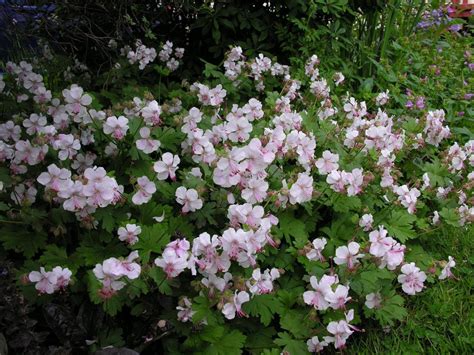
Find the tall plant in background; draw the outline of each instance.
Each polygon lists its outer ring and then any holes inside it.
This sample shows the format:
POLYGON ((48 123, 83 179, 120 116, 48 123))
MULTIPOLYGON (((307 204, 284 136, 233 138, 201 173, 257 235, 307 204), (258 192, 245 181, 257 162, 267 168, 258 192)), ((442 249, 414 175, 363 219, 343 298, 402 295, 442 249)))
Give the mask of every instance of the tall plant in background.
POLYGON ((296 58, 299 51, 306 55, 317 53, 324 58, 328 66, 341 66, 346 68, 345 72, 349 74, 349 78, 361 80, 374 75, 376 71, 373 61, 378 61, 390 57, 390 45, 394 39, 403 36, 407 36, 413 33, 427 5, 424 0, 392 0, 388 1, 374 0, 355 1, 341 0, 312 0, 309 4, 308 16, 304 19, 294 18, 289 20, 297 26, 299 32, 288 33, 281 27, 278 32, 282 41, 286 43, 285 49, 291 52, 296 58), (299 43, 298 47, 293 46, 295 42, 299 43), (327 23, 326 27, 320 24, 327 23))

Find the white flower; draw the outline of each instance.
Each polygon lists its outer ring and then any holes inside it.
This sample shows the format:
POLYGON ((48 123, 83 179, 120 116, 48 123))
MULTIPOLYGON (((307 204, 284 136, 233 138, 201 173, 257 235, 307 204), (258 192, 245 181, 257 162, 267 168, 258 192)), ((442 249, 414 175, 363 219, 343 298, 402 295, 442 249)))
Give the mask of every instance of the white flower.
POLYGON ((350 242, 347 246, 341 246, 336 249, 336 256, 333 261, 338 265, 342 265, 347 264, 348 269, 354 269, 355 265, 359 263, 358 259, 364 257, 364 254, 358 254, 360 247, 359 243, 354 242, 350 242))
POLYGON ((156 191, 156 185, 145 176, 144 176, 137 178, 138 190, 132 197, 132 202, 137 205, 140 205, 148 202, 156 191))
POLYGON ((161 144, 159 140, 154 140, 150 138, 150 129, 147 127, 142 127, 139 132, 140 135, 142 139, 140 139, 136 141, 136 148, 142 151, 146 154, 149 154, 155 151, 157 151, 161 144))
POLYGON ((421 292, 424 286, 423 284, 427 277, 425 273, 423 272, 412 262, 408 264, 403 265, 401 269, 402 274, 398 275, 398 282, 402 284, 402 288, 404 292, 410 295, 414 295, 418 292, 421 292))
POLYGON ((183 205, 182 210, 183 213, 192 212, 201 209, 203 205, 203 201, 199 197, 198 192, 194 189, 187 189, 182 186, 177 189, 175 194, 176 196, 176 200, 179 204, 183 205))
POLYGON ((153 168, 157 175, 158 180, 165 180, 169 178, 174 181, 176 178, 175 174, 177 169, 180 162, 180 159, 178 155, 174 155, 171 153, 167 152, 162 155, 162 157, 160 161, 155 162, 153 168))
POLYGON ((382 298, 380 294, 378 293, 371 293, 366 295, 366 299, 365 304, 367 308, 371 309, 376 308, 380 308, 381 306, 382 298))
POLYGON ((242 305, 250 300, 249 294, 247 292, 243 291, 237 292, 239 291, 235 291, 235 294, 232 300, 224 305, 222 312, 227 319, 234 319, 237 312, 238 317, 239 316, 245 316, 245 314, 242 309, 242 305))
POLYGON ((313 247, 306 255, 309 260, 315 260, 324 261, 324 257, 322 254, 322 252, 324 248, 328 241, 324 238, 315 238, 313 242, 313 247))
POLYGON ((369 231, 372 227, 373 220, 373 216, 370 214, 364 214, 359 221, 359 226, 363 228, 364 231, 369 231))
POLYGON ((454 277, 454 276, 451 271, 451 268, 454 268, 456 264, 456 263, 453 257, 449 256, 448 258, 448 262, 443 269, 440 275, 439 274, 439 279, 442 280, 448 278, 454 277))
POLYGON ((110 117, 109 116, 103 126, 103 130, 105 134, 111 134, 115 139, 119 140, 123 139, 129 128, 128 124, 129 120, 125 117, 123 116, 119 116, 118 119, 115 115, 110 117))
POLYGON ((329 344, 325 341, 320 341, 318 337, 316 336, 315 336, 308 340, 307 339, 307 343, 308 351, 312 353, 316 352, 320 352, 329 344))
POLYGON ((124 241, 131 245, 135 244, 138 240, 138 236, 141 232, 141 227, 134 224, 126 224, 126 226, 124 227, 120 227, 117 232, 119 237, 119 240, 124 241))

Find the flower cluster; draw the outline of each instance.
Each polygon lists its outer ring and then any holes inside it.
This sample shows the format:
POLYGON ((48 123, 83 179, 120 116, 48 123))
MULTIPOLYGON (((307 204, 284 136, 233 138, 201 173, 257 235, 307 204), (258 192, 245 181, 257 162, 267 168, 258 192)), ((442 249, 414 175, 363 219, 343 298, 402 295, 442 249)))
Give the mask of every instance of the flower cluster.
POLYGON ((449 31, 455 32, 459 32, 462 28, 462 24, 451 24, 453 19, 450 15, 458 11, 454 6, 444 6, 437 9, 429 10, 425 11, 422 15, 421 21, 417 24, 417 28, 424 30, 432 30, 439 27, 447 27, 449 31))
MULTIPOLYGON (((224 64, 225 76, 220 83, 194 83, 182 97, 162 102, 148 94, 103 110, 92 109, 92 96, 75 84, 45 101, 34 100, 43 84, 27 63, 11 64, 2 94, 33 108, 0 125, 0 160, 13 178, 4 181, 3 188, 15 205, 61 210, 61 227, 74 223, 71 213, 90 234, 74 252, 95 269, 78 264, 78 273, 89 272, 89 293, 98 292, 97 302, 123 302, 116 294, 133 286, 137 296, 152 290, 171 295, 179 322, 199 320, 195 326, 204 327, 220 317, 219 323, 248 315, 269 320, 284 307, 324 315, 305 327, 324 329, 309 333, 308 351, 320 351, 330 344, 340 350, 356 329, 352 303, 364 298, 367 309, 381 312, 395 287, 410 295, 421 292, 429 275, 438 273, 439 279, 453 278, 454 258, 443 264, 433 260, 422 262, 408 252, 407 238, 416 239, 416 230, 430 232, 431 224, 468 224, 474 220, 472 201, 474 141, 453 142, 447 113, 420 105, 415 117, 395 116, 387 90, 364 102, 349 95, 338 97, 345 75, 337 72, 330 81, 321 76, 318 56, 311 56, 299 76, 292 77, 291 69, 261 54, 247 62, 238 46, 230 50, 224 64), (255 303, 274 301, 266 306, 270 315, 255 312, 255 303), (91 241, 100 245, 100 252, 91 252, 91 241), (431 263, 435 271, 420 270, 431 263), (246 97, 243 102, 231 102, 236 97, 246 97), (304 290, 308 281, 312 289, 304 290)), ((29 279, 40 293, 52 293, 67 286, 72 272, 58 267, 52 271, 30 272, 29 279)), ((157 56, 171 69, 184 52, 168 41, 157 56)), ((137 43, 137 50, 128 53, 130 61, 139 62, 141 69, 154 60, 157 53, 137 43)))
POLYGON ((39 272, 35 271, 30 272, 28 276, 28 280, 33 283, 35 283, 35 289, 40 293, 51 294, 58 291, 63 290, 68 286, 71 280, 72 272, 67 268, 62 268, 61 266, 57 266, 50 271, 46 271, 44 267, 41 267, 39 272))
POLYGON ((126 46, 121 49, 121 54, 127 58, 131 64, 139 63, 139 69, 143 70, 146 66, 155 61, 157 55, 161 62, 165 63, 167 68, 171 71, 175 71, 180 65, 179 60, 183 58, 184 52, 184 48, 180 48, 178 47, 173 50, 173 43, 169 41, 166 42, 158 54, 155 48, 147 47, 138 39, 135 44, 135 49, 130 48, 130 46, 126 46))
POLYGON ((133 251, 126 259, 118 259, 113 257, 105 260, 102 264, 97 264, 93 270, 95 277, 99 280, 102 285, 100 292, 101 297, 106 299, 112 297, 115 293, 123 288, 127 283, 122 279, 125 277, 130 280, 138 278, 141 272, 141 268, 138 263, 134 262, 139 256, 137 251, 133 251))

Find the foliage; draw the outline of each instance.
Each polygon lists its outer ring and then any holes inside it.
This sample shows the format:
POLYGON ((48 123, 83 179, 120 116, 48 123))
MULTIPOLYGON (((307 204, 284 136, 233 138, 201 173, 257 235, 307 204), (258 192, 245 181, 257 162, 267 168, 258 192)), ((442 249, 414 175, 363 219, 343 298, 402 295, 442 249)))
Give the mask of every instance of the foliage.
MULTIPOLYGON (((13 349, 24 331, 33 347, 40 348, 46 337, 66 351, 94 351, 108 346, 133 348, 141 352, 222 354, 227 353, 306 353, 316 336, 323 346, 340 348, 379 340, 372 334, 382 327, 433 340, 433 329, 419 325, 427 315, 411 318, 418 305, 431 311, 444 302, 435 289, 454 295, 456 286, 449 257, 452 250, 459 270, 453 273, 468 278, 472 273, 471 256, 462 254, 466 247, 449 247, 449 233, 471 235, 473 163, 470 54, 463 55, 473 39, 446 32, 434 37, 422 31, 391 43, 392 33, 374 44, 377 59, 370 61, 380 76, 371 82, 364 79, 360 91, 350 96, 342 75, 314 56, 303 62, 293 57, 291 69, 264 55, 246 58, 237 46, 227 52, 223 70, 207 61, 199 83, 189 84, 184 73, 172 73, 167 60, 157 59, 140 68, 123 55, 112 57, 117 67, 79 83, 85 87, 71 86, 77 77, 63 78, 64 65, 53 68, 61 59, 39 60, 31 67, 25 62, 7 65, 7 74, 1 79, 2 113, 0 156, 6 167, 0 169, 0 254, 2 260, 14 260, 7 273, 15 272, 19 289, 47 326, 29 321, 29 310, 24 312, 24 325, 12 327, 13 349), (390 67, 384 56, 389 53, 399 59, 390 67), (49 333, 39 336, 36 328, 47 328, 49 333), (315 299, 319 282, 322 300, 315 299), (213 245, 206 250, 207 232, 213 245), (422 292, 421 298, 403 296, 422 292), (360 329, 370 330, 366 339, 360 329), (417 282, 403 280, 407 275, 417 282)), ((310 19, 355 16, 352 1, 310 1, 310 19)), ((210 11, 231 29, 235 15, 218 6, 210 11)), ((378 5, 375 23, 402 18, 378 5)), ((466 339, 456 340, 458 349, 470 348, 469 332, 456 328, 466 339)), ((304 50, 313 55, 315 38, 304 38, 304 50)), ((214 34, 215 43, 227 43, 220 35, 214 34)), ((445 305, 441 313, 448 317, 452 309, 445 305)), ((2 324, 13 320, 2 314, 2 324)), ((11 286, 3 292, 17 293, 11 286)), ((440 350, 449 349, 439 340, 440 350)), ((198 21, 196 27, 209 25, 198 21)))

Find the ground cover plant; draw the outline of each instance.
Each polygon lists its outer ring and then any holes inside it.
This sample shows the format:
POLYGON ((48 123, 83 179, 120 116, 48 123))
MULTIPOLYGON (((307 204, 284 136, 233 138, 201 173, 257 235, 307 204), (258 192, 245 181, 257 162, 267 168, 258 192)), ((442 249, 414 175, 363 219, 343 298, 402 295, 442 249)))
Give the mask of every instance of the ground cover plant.
POLYGON ((142 353, 267 354, 349 351, 423 351, 427 345, 440 352, 472 350, 472 310, 469 304, 472 281, 472 246, 474 141, 472 135, 472 58, 469 38, 445 30, 434 42, 420 31, 416 48, 403 38, 391 48, 400 60, 392 67, 382 61, 374 64, 383 80, 364 83, 361 92, 352 93, 339 69, 323 65, 315 53, 289 67, 266 55, 250 56, 238 46, 229 48, 221 66, 206 63, 200 81, 189 83, 180 71, 187 51, 168 40, 155 49, 138 40, 118 49, 113 68, 97 78, 77 61, 63 72, 65 64, 45 50, 46 60, 8 62, 0 84, 2 111, 0 130, 0 233, 2 268, 2 312, 0 319, 9 348, 29 353, 89 351, 128 347, 142 353), (382 333, 396 335, 388 342, 380 339, 382 333))

